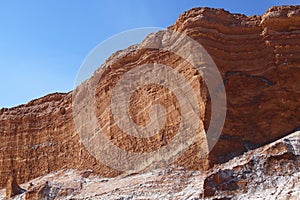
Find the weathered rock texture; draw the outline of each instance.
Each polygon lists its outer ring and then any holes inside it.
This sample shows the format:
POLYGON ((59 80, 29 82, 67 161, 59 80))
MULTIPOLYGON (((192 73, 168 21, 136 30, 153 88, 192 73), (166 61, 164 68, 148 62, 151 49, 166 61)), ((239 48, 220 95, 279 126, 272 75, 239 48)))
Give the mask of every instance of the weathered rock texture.
POLYGON ((12 174, 11 174, 8 179, 7 181, 6 190, 6 198, 9 198, 20 194, 25 192, 25 190, 21 188, 18 184, 14 175, 12 174))
POLYGON ((72 119, 71 102, 71 94, 52 94, 24 105, 10 109, 2 109, 1 114, 0 127, 1 131, 0 172, 1 175, 0 182, 1 187, 5 186, 7 177, 14 170, 18 182, 21 183, 42 175, 64 168, 75 168, 95 166, 95 169, 100 168, 105 171, 106 167, 101 165, 86 152, 79 141, 79 137, 76 133, 72 119))
MULTIPOLYGON (((300 7, 296 6, 272 7, 264 15, 248 17, 244 15, 233 14, 221 9, 199 8, 193 9, 182 14, 174 25, 168 28, 186 34, 202 44, 215 61, 221 73, 225 84, 227 95, 227 115, 225 124, 221 137, 209 156, 208 160, 210 166, 217 163, 224 162, 248 150, 264 145, 284 136, 299 128, 300 124, 300 53, 300 7)), ((75 130, 72 113, 72 93, 65 94, 52 94, 20 106, 8 109, 0 109, 0 187, 4 187, 6 178, 13 169, 16 173, 17 181, 22 183, 42 175, 65 168, 75 168, 84 169, 89 168, 102 175, 113 176, 121 173, 109 168, 93 158, 79 141, 79 137, 75 130)), ((107 72, 112 76, 106 84, 101 83, 97 89, 97 113, 99 117, 104 113, 108 112, 105 101, 101 102, 103 91, 109 94, 112 88, 124 70, 139 64, 151 62, 158 59, 163 64, 174 66, 182 65, 182 69, 188 69, 189 66, 175 56, 166 52, 148 51, 134 46, 123 51, 117 52, 109 58, 105 65, 109 66, 107 72)), ((172 138, 176 128, 176 123, 164 138, 160 135, 148 141, 133 138, 119 134, 108 134, 115 144, 129 151, 147 152, 159 148, 172 138)), ((193 169, 203 169, 208 167, 206 162, 198 158, 197 144, 196 144, 179 159, 177 163, 193 169)), ((200 77, 194 88, 199 90, 198 97, 202 106, 201 118, 207 127, 210 117, 210 102, 200 77)), ((154 36, 158 41, 162 38, 162 33, 156 33, 142 43, 150 43, 154 36)), ((134 105, 132 110, 139 109, 147 99, 141 99, 134 105)), ((154 88, 149 98, 154 98, 157 91, 163 92, 161 88, 154 88)), ((186 78, 195 75, 195 70, 186 70, 186 78)), ((147 116, 138 116, 135 120, 142 119, 141 124, 147 122, 147 116)))
POLYGON ((226 198, 230 198, 234 197, 240 199, 295 199, 299 198, 300 192, 300 136, 300 132, 296 132, 284 138, 260 148, 248 152, 241 156, 235 158, 217 167, 210 172, 205 179, 203 187, 204 188, 203 197, 226 198))
MULTIPOLYGON (((133 174, 111 178, 106 178, 100 177, 91 170, 80 171, 72 169, 63 170, 40 177, 22 185, 23 188, 26 188, 27 192, 15 197, 14 200, 64 199, 74 199, 81 200, 86 199, 97 200, 101 199, 106 200, 124 199, 128 200, 133 199, 187 199, 191 200, 208 199, 285 199, 298 200, 300 193, 300 132, 296 132, 286 137, 257 149, 249 151, 227 162, 212 168, 210 172, 206 173, 199 171, 192 171, 172 166, 167 168, 153 170, 147 173, 133 174)), ((0 200, 5 194, 4 189, 0 191, 0 200)))

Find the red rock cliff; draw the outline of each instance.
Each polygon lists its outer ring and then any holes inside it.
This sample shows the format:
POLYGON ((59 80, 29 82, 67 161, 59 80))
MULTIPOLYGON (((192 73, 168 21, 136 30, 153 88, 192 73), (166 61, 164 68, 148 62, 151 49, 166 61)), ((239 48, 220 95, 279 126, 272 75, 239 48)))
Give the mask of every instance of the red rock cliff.
MULTIPOLYGON (((258 147, 282 137, 300 127, 300 60, 300 7, 296 6, 272 7, 264 15, 248 17, 244 15, 232 14, 222 9, 196 8, 182 14, 174 25, 168 28, 173 30, 185 33, 203 45, 218 66, 224 81, 227 95, 227 113, 225 125, 219 140, 211 152, 208 159, 210 165, 225 161, 250 149, 258 147)), ((64 168, 91 168, 102 175, 113 176, 121 173, 103 165, 91 156, 80 142, 74 126, 72 111, 72 94, 52 94, 20 106, 8 109, 0 109, 0 187, 3 187, 9 174, 14 171, 18 182, 22 183, 36 177, 64 168)), ((158 56, 162 64, 175 65, 184 62, 171 55, 150 51, 140 50, 135 46, 113 55, 105 64, 110 66, 108 73, 118 76, 123 73, 122 69, 149 62, 158 56)), ((138 140, 122 135, 110 133, 109 137, 115 137, 115 143, 127 150, 149 151, 164 145, 157 137, 150 141, 138 140)), ((202 169, 208 167, 196 156, 197 144, 196 144, 178 160, 179 163, 196 169, 202 169)), ((201 101, 202 108, 201 117, 207 127, 210 111, 210 102, 200 78, 194 87, 199 89, 198 97, 201 101)), ((97 112, 98 116, 106 110, 106 103, 100 104, 102 90, 110 91, 114 81, 99 85, 97 92, 99 98, 97 112)), ((194 75, 191 69, 187 71, 186 77, 194 75)), ((162 88, 155 88, 154 92, 163 92, 162 88)), ((148 120, 143 116, 139 116, 143 123, 148 120)), ((174 131, 165 138, 170 139, 174 131)), ((135 109, 142 103, 137 102, 135 109)), ((159 33, 156 38, 160 38, 159 33)))

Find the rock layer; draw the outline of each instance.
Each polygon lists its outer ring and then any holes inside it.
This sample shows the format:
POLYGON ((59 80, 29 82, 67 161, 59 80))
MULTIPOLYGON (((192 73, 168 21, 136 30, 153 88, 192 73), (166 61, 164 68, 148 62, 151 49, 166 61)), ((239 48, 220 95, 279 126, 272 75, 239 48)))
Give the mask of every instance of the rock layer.
MULTIPOLYGON (((300 57, 300 6, 284 6, 270 8, 264 15, 248 17, 244 15, 232 14, 222 9, 196 8, 182 14, 174 25, 168 29, 184 33, 200 43, 208 52, 218 66, 225 84, 227 96, 227 114, 224 128, 218 142, 210 153, 208 160, 204 161, 199 158, 197 143, 184 154, 180 158, 177 163, 193 169, 205 170, 208 161, 210 166, 224 162, 244 152, 271 142, 286 135, 299 128, 300 124, 300 57)), ((56 94, 48 95, 22 106, 0 109, 0 187, 4 187, 6 178, 11 171, 15 171, 17 181, 22 183, 42 175, 64 168, 92 169, 99 174, 107 176, 114 176, 121 173, 102 164, 90 155, 82 144, 74 126, 72 107, 72 93, 62 94, 56 94)), ((109 82, 99 84, 96 96, 98 118, 104 113, 108 112, 106 102, 102 100, 103 91, 109 93, 117 80, 126 68, 159 60, 163 64, 176 66, 180 65, 182 70, 189 67, 184 61, 166 52, 149 51, 141 48, 137 45, 116 53, 111 56, 104 65, 108 66, 109 82)), ((144 152, 159 148, 165 144, 162 135, 150 141, 138 140, 112 132, 106 136, 114 139, 115 144, 129 151, 135 151, 144 152)), ((198 89, 198 97, 202 110, 200 114, 206 128, 209 124, 210 114, 210 101, 201 77, 195 82, 194 89, 198 89)), ((144 44, 153 43, 153 38, 161 43, 163 36, 161 32, 145 39, 144 44)), ((142 123, 147 122, 147 115, 136 117, 137 123, 140 118, 142 123)), ((194 76, 195 71, 191 69, 184 74, 188 77, 194 76)), ((139 102, 133 105, 133 110, 138 109, 143 103, 139 102)), ((165 139, 169 140, 175 132, 171 130, 165 139)), ((154 96, 158 91, 153 89, 154 96)))
POLYGON ((227 99, 227 113, 226 122, 217 144, 211 153, 211 164, 223 162, 243 152, 275 140, 299 128, 300 116, 300 82, 297 77, 300 73, 300 56, 299 51, 300 23, 299 6, 288 6, 286 7, 274 7, 270 9, 262 16, 247 17, 243 15, 231 15, 223 10, 194 9, 183 14, 172 28, 186 33, 201 43, 210 54, 216 63, 223 77, 226 89, 227 99))
MULTIPOLYGON (((114 178, 104 178, 97 175, 91 170, 80 171, 72 169, 62 170, 42 176, 22 185, 27 191, 27 192, 17 196, 13 199, 23 200, 54 199, 75 199, 79 200, 88 199, 94 200, 103 199, 107 200, 120 199, 188 199, 192 200, 205 199, 286 199, 296 200, 299 199, 300 191, 300 173, 299 169, 300 159, 300 148, 299 144, 300 140, 300 132, 296 132, 276 141, 254 150, 251 150, 227 162, 217 166, 206 173, 171 166, 167 168, 152 170, 146 173, 122 175, 114 178)), ((4 189, 0 191, 0 198, 4 197, 5 193, 4 189)))

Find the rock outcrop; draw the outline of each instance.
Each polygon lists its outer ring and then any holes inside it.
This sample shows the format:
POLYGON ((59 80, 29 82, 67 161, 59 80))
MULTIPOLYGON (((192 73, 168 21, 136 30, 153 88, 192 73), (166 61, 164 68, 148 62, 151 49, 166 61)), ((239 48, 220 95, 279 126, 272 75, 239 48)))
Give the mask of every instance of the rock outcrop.
POLYGON ((240 199, 257 199, 261 198, 266 199, 283 199, 281 198, 295 199, 299 198, 300 178, 300 132, 296 132, 284 138, 260 148, 250 151, 223 164, 212 170, 205 179, 203 187, 204 188, 203 197, 226 198, 230 198, 234 197, 240 199))
MULTIPOLYGON (((15 197, 16 200, 37 200, 42 198, 47 199, 76 199, 80 200, 87 199, 95 200, 102 199, 110 200, 119 199, 187 199, 195 200, 202 199, 286 199, 296 200, 299 199, 300 191, 300 172, 299 168, 300 160, 300 132, 295 132, 279 140, 254 150, 251 150, 227 162, 213 168, 207 173, 171 166, 167 168, 153 170, 146 173, 123 175, 113 178, 103 178, 96 174, 92 170, 84 171, 80 171, 72 169, 63 170, 40 177, 22 185, 22 187, 26 188, 27 192, 15 197)), ((0 189, 0 199, 4 196, 5 191, 0 189)))
MULTIPOLYGON (((21 183, 57 170, 68 167, 75 168, 85 166, 86 162, 90 166, 99 166, 96 160, 89 156, 88 152, 84 151, 83 145, 79 142, 79 138, 76 134, 72 119, 71 102, 71 94, 52 94, 39 99, 35 100, 25 105, 9 109, 1 109, 0 125, 1 139, 0 164, 0 187, 5 186, 7 177, 13 169, 18 182, 21 183), (61 107, 67 111, 64 114, 60 112, 61 107)), ((101 169, 105 169, 104 165, 101 169)))
POLYGON ((25 192, 25 190, 21 188, 18 184, 14 175, 12 174, 10 174, 7 181, 6 190, 6 197, 7 199, 11 197, 13 197, 17 195, 21 194, 25 192))
MULTIPOLYGON (((55 191, 51 190, 51 186, 50 188, 49 184, 47 180, 46 182, 42 183, 39 185, 34 187, 32 184, 32 186, 28 188, 28 190, 25 195, 26 199, 37 199, 35 200, 42 199, 50 199, 52 195, 53 196, 55 196, 51 193, 55 193, 55 191)), ((56 194, 55 194, 56 197, 58 195, 56 194)))
MULTIPOLYGON (((218 141, 205 162, 198 157, 197 144, 193 146, 175 162, 187 168, 202 170, 211 167, 215 164, 223 163, 245 152, 274 141, 298 129, 300 125, 300 57, 300 6, 284 6, 270 8, 264 15, 248 17, 244 15, 230 13, 222 9, 196 8, 182 14, 174 25, 168 29, 184 33, 200 43, 209 53, 217 65, 223 78, 227 95, 227 114, 224 128, 218 141)), ((110 168, 93 158, 81 143, 74 124, 72 109, 72 92, 65 94, 52 94, 13 108, 4 108, 0 110, 0 187, 4 187, 6 178, 12 169, 16 172, 17 181, 23 183, 35 178, 64 168, 87 169, 92 169, 97 173, 104 176, 116 176, 122 172, 110 168)), ((113 54, 105 64, 111 77, 110 82, 101 83, 97 89, 97 108, 96 112, 98 117, 108 112, 108 102, 103 100, 103 91, 109 95, 115 83, 125 70, 136 65, 151 62, 158 58, 161 63, 171 66, 182 66, 182 69, 188 69, 188 65, 174 55, 155 51, 140 50, 138 45, 113 54)), ((148 141, 136 139, 112 132, 107 135, 118 146, 129 151, 147 152, 158 149, 171 139, 176 131, 176 126, 165 136, 160 135, 148 141)), ((204 123, 206 130, 209 123, 210 115, 210 101, 201 77, 194 84, 194 89, 198 89, 201 109, 200 116, 204 123)), ((163 33, 159 32, 145 39, 144 44, 149 42, 154 37, 158 41, 162 39, 163 33)), ((133 115, 135 109, 141 109, 143 102, 147 102, 147 98, 138 100, 133 106, 133 115)), ((154 98, 157 91, 164 92, 162 88, 152 88, 153 95, 148 98, 154 98)), ((186 70, 186 77, 194 76, 195 70, 186 70)), ((143 123, 147 122, 147 116, 136 116, 143 123)), ((236 184, 240 183, 238 179, 236 184)))
POLYGON ((243 152, 273 141, 299 128, 300 116, 299 94, 300 88, 300 82, 298 78, 300 71, 299 64, 299 42, 300 18, 299 7, 289 6, 285 7, 274 7, 270 9, 262 16, 247 17, 243 15, 231 15, 224 10, 194 9, 183 14, 172 28, 186 33, 201 43, 213 58, 222 74, 225 83, 227 99, 227 113, 226 122, 217 144, 211 153, 211 163, 223 162, 243 152))

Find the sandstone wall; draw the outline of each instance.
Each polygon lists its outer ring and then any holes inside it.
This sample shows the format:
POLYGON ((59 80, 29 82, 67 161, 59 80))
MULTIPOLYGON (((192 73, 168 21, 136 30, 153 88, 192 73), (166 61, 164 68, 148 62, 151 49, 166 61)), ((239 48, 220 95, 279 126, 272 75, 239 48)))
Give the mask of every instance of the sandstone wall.
MULTIPOLYGON (((250 17, 230 13, 221 9, 199 8, 193 9, 182 14, 174 25, 168 28, 173 30, 185 33, 202 44, 212 57, 219 68, 225 84, 227 95, 227 115, 225 125, 221 137, 208 158, 210 165, 225 161, 243 152, 263 145, 284 136, 300 127, 300 6, 287 6, 285 7, 274 7, 270 9, 262 16, 254 16, 250 17)), ((121 173, 98 162, 90 155, 79 141, 79 137, 75 130, 72 113, 72 93, 62 94, 55 93, 41 98, 24 105, 8 109, 0 109, 0 187, 4 187, 8 175, 13 171, 19 183, 24 182, 36 177, 64 168, 91 168, 102 175, 113 176, 121 173)), ((183 61, 172 55, 155 51, 141 50, 137 47, 132 47, 126 50, 113 54, 106 64, 109 68, 108 75, 113 75, 111 82, 101 83, 97 89, 97 116, 101 118, 102 113, 108 112, 107 104, 104 100, 103 91, 109 93, 117 80, 124 70, 139 64, 150 63, 158 57, 162 64, 173 65, 182 65, 181 69, 186 69, 186 77, 194 76, 195 72, 183 61)), ((117 145, 130 151, 146 152, 163 146, 165 141, 161 140, 161 136, 149 141, 139 140, 112 131, 108 135, 117 145)), ((199 115, 208 127, 210 116, 210 102, 201 77, 194 84, 194 88, 199 90, 198 98, 203 112, 199 115)), ((178 160, 180 164, 200 170, 206 168, 206 163, 197 156, 197 143, 178 160)), ((142 91, 135 96, 136 102, 133 106, 133 110, 138 109, 147 98, 154 98, 156 94, 164 92, 161 88, 152 89, 153 93, 150 97, 142 96, 142 91)), ((147 122, 147 116, 139 116, 135 119, 141 123, 147 122)), ((166 138, 170 140, 176 129, 176 122, 166 138)), ((178 120, 175 114, 171 121, 178 120)))

